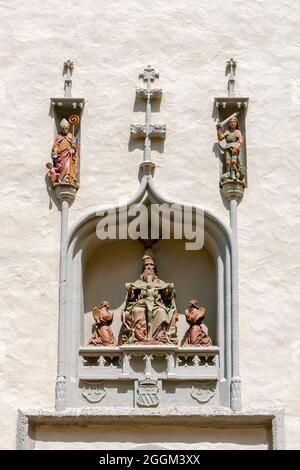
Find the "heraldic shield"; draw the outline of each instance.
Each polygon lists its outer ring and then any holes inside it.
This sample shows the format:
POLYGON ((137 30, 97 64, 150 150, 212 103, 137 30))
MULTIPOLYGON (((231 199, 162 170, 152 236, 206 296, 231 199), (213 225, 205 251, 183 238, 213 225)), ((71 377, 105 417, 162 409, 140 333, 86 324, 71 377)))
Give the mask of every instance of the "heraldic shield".
POLYGON ((138 381, 137 390, 136 389, 137 397, 137 405, 147 407, 157 406, 159 403, 159 388, 157 384, 158 380, 154 379, 146 378, 138 381))

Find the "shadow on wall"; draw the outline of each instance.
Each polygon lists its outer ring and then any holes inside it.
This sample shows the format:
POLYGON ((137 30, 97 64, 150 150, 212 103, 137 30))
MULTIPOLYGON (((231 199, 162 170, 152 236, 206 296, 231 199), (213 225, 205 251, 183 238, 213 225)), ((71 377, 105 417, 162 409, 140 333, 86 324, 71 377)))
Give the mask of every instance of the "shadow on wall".
MULTIPOLYGON (((106 299, 110 303, 110 307, 114 312, 113 331, 117 338, 121 325, 121 311, 124 305, 126 292, 125 283, 135 281, 141 273, 144 248, 140 242, 131 240, 110 240, 100 241, 89 254, 83 265, 84 332, 84 339, 85 345, 91 335, 94 320, 91 312, 93 307, 99 305, 100 301, 106 299)), ((195 298, 199 301, 200 305, 206 308, 205 324, 207 325, 214 344, 216 344, 217 300, 217 277, 215 263, 211 255, 205 247, 198 251, 186 251, 184 240, 162 240, 154 246, 154 250, 159 278, 166 282, 174 282, 176 291, 176 304, 180 317, 177 325, 178 329, 178 336, 181 340, 188 327, 184 314, 189 300, 195 298)))

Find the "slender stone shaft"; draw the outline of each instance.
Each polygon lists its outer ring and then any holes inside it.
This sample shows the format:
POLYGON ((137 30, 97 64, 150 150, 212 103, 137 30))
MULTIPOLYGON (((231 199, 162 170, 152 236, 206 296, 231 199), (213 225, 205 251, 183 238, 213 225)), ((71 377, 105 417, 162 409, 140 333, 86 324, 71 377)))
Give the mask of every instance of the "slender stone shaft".
POLYGON ((59 184, 55 188, 56 197, 61 201, 61 224, 60 247, 60 258, 59 281, 59 308, 58 331, 58 358, 57 369, 56 392, 56 409, 60 410, 64 409, 65 405, 66 372, 65 353, 66 310, 66 272, 67 250, 68 219, 70 203, 74 200, 77 189, 68 184, 59 184))
POLYGON ((238 228, 237 217, 237 199, 233 197, 229 200, 230 206, 230 222, 232 234, 232 359, 233 357, 232 366, 231 400, 231 408, 235 411, 239 411, 241 408, 241 380, 239 374, 239 314, 238 291, 238 253, 237 232, 238 228))
POLYGON ((151 106, 151 79, 148 75, 147 82, 147 101, 146 105, 145 122, 146 134, 144 146, 144 156, 143 160, 146 161, 150 161, 151 159, 151 106))

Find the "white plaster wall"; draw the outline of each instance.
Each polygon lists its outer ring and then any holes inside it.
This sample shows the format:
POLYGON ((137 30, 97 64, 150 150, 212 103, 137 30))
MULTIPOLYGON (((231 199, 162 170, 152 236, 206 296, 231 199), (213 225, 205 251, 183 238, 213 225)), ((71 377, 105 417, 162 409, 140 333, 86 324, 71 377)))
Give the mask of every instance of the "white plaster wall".
POLYGON ((90 450, 126 450, 137 449, 141 447, 151 449, 159 448, 173 450, 205 449, 216 450, 266 450, 268 446, 268 438, 266 430, 260 428, 244 429, 210 429, 182 426, 172 426, 172 430, 167 426, 156 427, 150 426, 114 426, 66 427, 59 428, 44 426, 38 426, 35 431, 34 445, 36 450, 54 450, 63 448, 69 450, 85 449, 90 450))
POLYGON ((141 150, 128 151, 129 123, 143 122, 144 113, 133 112, 134 92, 138 74, 148 62, 159 69, 164 93, 160 113, 152 120, 167 123, 167 137, 163 152, 152 152, 157 166, 155 181, 161 191, 169 197, 201 203, 227 221, 228 213, 221 200, 218 189, 219 164, 212 151, 215 135, 212 117, 213 98, 226 91, 225 61, 232 56, 238 60, 237 92, 250 97, 247 125, 249 187, 239 210, 240 292, 240 347, 244 405, 265 403, 286 407, 286 439, 288 448, 300 448, 299 416, 300 354, 299 232, 300 228, 299 199, 300 60, 299 33, 300 4, 295 0, 269 1, 213 0, 204 3, 191 0, 98 1, 52 0, 48 2, 14 0, 0 3, 1 26, 0 31, 1 172, 0 177, 1 262, 0 305, 1 316, 0 355, 0 422, 1 448, 14 448, 17 408, 53 406, 56 369, 58 305, 58 270, 60 215, 55 205, 51 206, 44 179, 45 168, 53 138, 53 122, 49 115, 49 97, 62 95, 62 64, 65 59, 75 60, 73 95, 87 98, 82 126, 81 187, 70 216, 72 222, 85 210, 105 201, 114 202, 133 193, 138 186, 137 169, 142 156, 141 150))

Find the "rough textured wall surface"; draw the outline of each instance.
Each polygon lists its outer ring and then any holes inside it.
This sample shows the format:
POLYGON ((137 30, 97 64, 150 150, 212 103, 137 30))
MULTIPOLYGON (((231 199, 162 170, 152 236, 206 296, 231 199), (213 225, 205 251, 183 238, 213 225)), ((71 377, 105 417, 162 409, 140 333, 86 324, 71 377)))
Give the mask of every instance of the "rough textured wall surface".
POLYGON ((124 450, 144 448, 152 449, 156 448, 178 450, 206 449, 213 450, 239 450, 243 449, 254 450, 267 450, 267 432, 263 429, 209 429, 193 428, 185 426, 180 427, 172 426, 172 430, 166 426, 161 426, 159 430, 150 426, 108 426, 92 426, 83 428, 78 426, 74 428, 65 426, 60 429, 54 427, 40 426, 35 430, 35 450, 51 450, 60 449, 63 443, 64 449, 69 450, 81 449, 94 450, 124 450))
POLYGON ((165 196, 201 203, 228 222, 228 212, 220 197, 218 187, 219 163, 212 150, 215 134, 212 116, 213 98, 226 91, 225 62, 231 57, 237 58, 237 93, 250 97, 247 124, 249 186, 239 210, 240 328, 240 356, 243 405, 271 404, 285 407, 287 448, 300 448, 299 414, 300 356, 299 232, 300 228, 298 181, 299 177, 300 79, 299 21, 300 3, 289 0, 278 2, 218 0, 203 3, 190 0, 101 1, 53 0, 46 2, 13 0, 8 3, 1 2, 0 100, 2 109, 1 134, 2 170, 0 176, 1 226, 1 280, 0 395, 1 417, 0 424, 1 448, 14 448, 17 408, 53 406, 57 347, 59 236, 60 216, 57 206, 51 205, 44 178, 45 168, 53 138, 53 121, 49 115, 49 97, 62 95, 62 64, 65 59, 75 60, 73 95, 87 98, 82 126, 81 187, 70 214, 71 222, 87 209, 105 201, 113 202, 134 193, 138 185, 137 172, 142 153, 128 145, 130 123, 143 122, 144 113, 134 112, 134 94, 138 74, 149 62, 159 70, 164 94, 159 115, 154 115, 154 121, 167 123, 167 137, 163 148, 152 153, 157 166, 155 180, 157 186, 165 196))

